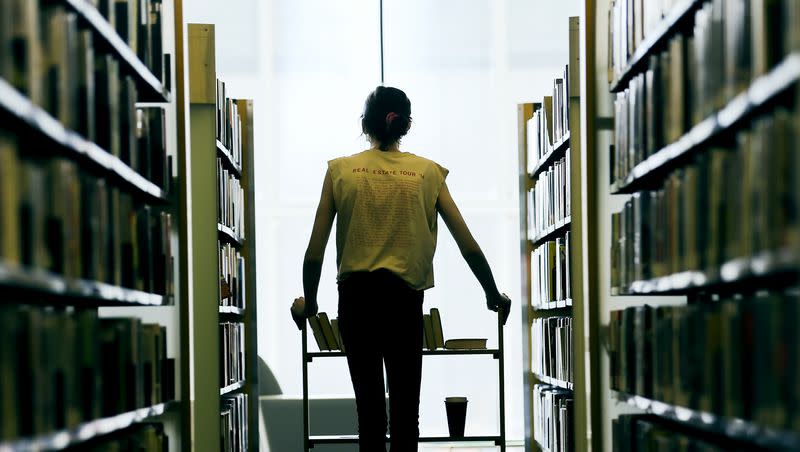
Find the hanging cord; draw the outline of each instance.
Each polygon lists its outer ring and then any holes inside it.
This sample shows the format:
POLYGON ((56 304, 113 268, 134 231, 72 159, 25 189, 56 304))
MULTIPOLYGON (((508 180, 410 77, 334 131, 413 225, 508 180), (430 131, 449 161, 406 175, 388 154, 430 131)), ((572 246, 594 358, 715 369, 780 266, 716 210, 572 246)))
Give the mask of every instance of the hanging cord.
POLYGON ((383 18, 383 0, 380 0, 380 50, 381 56, 380 54, 381 60, 381 85, 385 85, 384 74, 384 41, 383 18))

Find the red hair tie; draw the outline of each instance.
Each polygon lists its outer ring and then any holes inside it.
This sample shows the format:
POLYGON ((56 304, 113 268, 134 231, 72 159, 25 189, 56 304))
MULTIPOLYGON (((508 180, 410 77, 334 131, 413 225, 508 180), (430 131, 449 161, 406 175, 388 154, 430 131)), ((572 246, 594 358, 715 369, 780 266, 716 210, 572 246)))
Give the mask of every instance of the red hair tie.
POLYGON ((386 121, 387 125, 391 125, 392 121, 398 117, 399 115, 393 112, 389 112, 386 116, 386 121))

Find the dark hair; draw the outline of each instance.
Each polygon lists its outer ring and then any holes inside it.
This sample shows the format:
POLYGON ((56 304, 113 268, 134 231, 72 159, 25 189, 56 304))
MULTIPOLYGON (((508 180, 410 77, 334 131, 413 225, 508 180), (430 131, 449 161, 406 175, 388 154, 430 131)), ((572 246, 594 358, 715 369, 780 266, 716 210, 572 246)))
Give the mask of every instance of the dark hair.
POLYGON ((386 151, 393 144, 398 141, 408 132, 411 122, 410 100, 402 90, 391 87, 378 86, 366 99, 362 121, 362 132, 378 142, 381 150, 386 151))

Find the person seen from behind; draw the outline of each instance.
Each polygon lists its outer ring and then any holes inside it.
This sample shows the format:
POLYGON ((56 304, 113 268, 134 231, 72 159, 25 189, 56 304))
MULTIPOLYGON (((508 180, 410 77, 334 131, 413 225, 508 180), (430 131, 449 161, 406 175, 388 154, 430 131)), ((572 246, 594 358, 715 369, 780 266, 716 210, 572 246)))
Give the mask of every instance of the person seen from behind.
POLYGON ((291 306, 291 314, 300 329, 318 310, 317 295, 325 249, 335 218, 337 223, 338 320, 356 399, 360 452, 386 452, 387 422, 385 400, 384 365, 388 381, 391 452, 416 452, 419 435, 419 404, 422 367, 423 314, 422 310, 424 291, 434 286, 433 259, 437 242, 437 218, 441 216, 455 240, 464 258, 483 289, 488 309, 499 312, 505 325, 512 301, 498 290, 489 263, 467 226, 447 187, 448 170, 431 160, 399 150, 400 139, 408 133, 412 122, 410 101, 404 92, 396 88, 379 86, 367 97, 362 118, 362 131, 369 139, 372 148, 354 155, 330 160, 323 183, 322 192, 303 265, 304 297, 297 298, 291 306))

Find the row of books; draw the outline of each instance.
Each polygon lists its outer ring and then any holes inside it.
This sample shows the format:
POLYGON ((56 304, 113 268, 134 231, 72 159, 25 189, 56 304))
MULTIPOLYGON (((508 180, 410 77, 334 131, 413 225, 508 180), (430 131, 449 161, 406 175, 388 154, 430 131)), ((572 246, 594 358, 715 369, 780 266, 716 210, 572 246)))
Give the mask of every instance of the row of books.
POLYGON ((540 173, 532 188, 528 193, 528 234, 530 240, 534 240, 548 230, 571 215, 570 164, 570 157, 568 152, 565 157, 557 161, 546 171, 540 173))
POLYGON ((565 65, 562 77, 554 79, 553 88, 553 144, 561 142, 569 132, 569 98, 570 94, 569 83, 569 66, 565 65))
POLYGON ((800 292, 793 290, 787 292, 763 293, 712 300, 708 303, 663 307, 640 306, 611 312, 609 331, 610 380, 613 389, 662 401, 671 404, 731 418, 750 420, 762 426, 797 431, 800 427, 800 342, 797 335, 797 324, 800 319, 800 292))
POLYGON ((235 99, 229 98, 227 94, 225 82, 217 80, 216 125, 216 139, 221 142, 230 153, 234 164, 240 168, 242 165, 243 149, 242 134, 242 121, 238 111, 238 105, 235 99))
POLYGON ((695 430, 673 423, 668 423, 656 416, 637 414, 624 414, 612 420, 612 452, 647 452, 670 451, 721 452, 742 452, 756 450, 761 450, 754 446, 746 444, 740 444, 712 435, 701 433, 695 430))
MULTIPOLYGON (((800 14, 795 0, 779 0, 763 2, 753 2, 749 0, 708 0, 694 16, 694 34, 690 39, 696 40, 694 52, 701 70, 707 70, 710 84, 722 80, 739 83, 750 75, 759 75, 764 73, 787 53, 800 48, 800 14)), ((615 0, 611 7, 609 30, 611 42, 611 66, 615 77, 620 76, 626 67, 631 56, 650 32, 658 30, 657 25, 678 7, 685 7, 687 1, 667 0, 656 2, 632 0, 615 0)))
POLYGON ((174 361, 167 358, 165 327, 154 324, 144 324, 137 318, 99 318, 95 310, 58 311, 22 305, 0 307, 0 372, 3 383, 0 387, 0 438, 7 440, 74 427, 80 423, 161 403, 174 398, 174 361))
POLYGON ((232 172, 225 168, 221 158, 217 158, 218 207, 218 218, 220 223, 232 229, 235 235, 240 238, 245 238, 244 195, 244 190, 242 189, 241 182, 232 172))
POLYGON ((245 260, 237 248, 228 243, 218 242, 219 252, 218 260, 219 264, 220 280, 220 306, 231 306, 241 308, 245 308, 245 260))
POLYGON ((788 51, 800 49, 798 45, 782 51, 781 20, 792 20, 794 29, 800 29, 799 8, 792 0, 787 1, 781 6, 779 1, 751 4, 750 0, 713 1, 707 3, 697 12, 693 35, 676 34, 671 40, 666 50, 650 57, 646 71, 634 77, 625 91, 617 94, 615 105, 615 124, 616 138, 614 150, 611 156, 612 181, 625 179, 634 166, 668 144, 676 141, 692 127, 723 107, 737 95, 745 91, 755 76, 765 74, 780 61, 788 51), (781 8, 794 10, 795 18, 788 15, 779 16, 781 8))
POLYGON ((573 422, 574 418, 574 398, 572 392, 547 385, 538 384, 533 387, 533 418, 534 426, 533 431, 535 441, 545 450, 556 452, 571 452, 575 451, 573 422))
POLYGON ((120 36, 159 80, 165 80, 163 59, 162 0, 89 0, 95 5, 110 24, 115 27, 120 36))
POLYGON ((244 393, 223 396, 220 405, 221 410, 220 415, 220 452, 246 452, 249 450, 248 443, 248 395, 244 393))
POLYGON ((170 239, 171 215, 137 203, 132 196, 85 172, 73 161, 61 158, 42 159, 22 157, 7 135, 0 134, 0 257, 5 264, 53 272, 70 278, 81 278, 169 296, 174 291, 172 273, 174 257, 170 239))
POLYGON ((219 326, 220 342, 220 386, 223 388, 229 385, 243 381, 246 377, 245 338, 245 327, 244 323, 238 322, 220 322, 219 326))
POLYGON ((163 424, 149 422, 147 423, 138 423, 127 429, 117 434, 106 436, 66 449, 67 451, 100 452, 139 452, 143 451, 152 452, 169 452, 169 439, 164 430, 163 424))
POLYGON ((64 4, 34 0, 3 0, 0 7, 5 12, 4 19, 14 22, 0 28, 0 76, 63 124, 68 129, 73 130, 112 154, 162 188, 167 189, 167 158, 165 154, 163 109, 157 108, 137 108, 137 86, 133 77, 121 71, 119 62, 114 56, 100 52, 91 30, 82 29, 77 15, 64 4))
POLYGON ((573 330, 571 317, 554 316, 545 318, 533 318, 531 329, 532 345, 532 371, 538 375, 545 376, 572 383, 574 377, 573 368, 573 330))
POLYGON ((563 237, 559 237, 552 241, 546 242, 533 250, 531 258, 531 281, 533 282, 531 303, 533 308, 540 308, 551 302, 570 299, 572 295, 571 289, 570 250, 570 234, 568 230, 563 237))
POLYGON ((554 79, 553 96, 544 96, 542 104, 537 104, 532 117, 526 124, 527 134, 527 164, 529 173, 533 173, 539 163, 553 150, 555 145, 563 141, 569 131, 569 90, 568 81, 569 69, 567 65, 562 78, 554 79))
POLYGON ((629 59, 634 53, 644 39, 652 32, 656 30, 657 25, 672 12, 674 8, 683 2, 676 0, 662 0, 655 2, 646 2, 634 0, 614 0, 611 4, 611 8, 609 24, 609 36, 611 48, 609 69, 613 69, 613 76, 618 77, 626 67, 629 59))
POLYGON ((640 192, 627 202, 622 212, 612 216, 612 287, 624 292, 631 282, 669 275, 683 271, 705 271, 714 279, 723 264, 736 260, 759 257, 769 258, 778 267, 796 264, 800 240, 800 218, 796 215, 800 205, 800 186, 794 170, 800 166, 800 156, 795 150, 798 139, 797 116, 779 108, 773 115, 756 121, 752 128, 740 131, 736 137, 735 147, 729 149, 715 147, 699 155, 687 166, 671 173, 661 190, 640 192))

